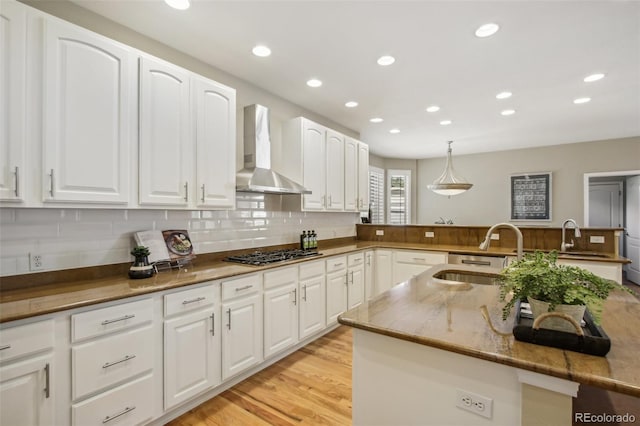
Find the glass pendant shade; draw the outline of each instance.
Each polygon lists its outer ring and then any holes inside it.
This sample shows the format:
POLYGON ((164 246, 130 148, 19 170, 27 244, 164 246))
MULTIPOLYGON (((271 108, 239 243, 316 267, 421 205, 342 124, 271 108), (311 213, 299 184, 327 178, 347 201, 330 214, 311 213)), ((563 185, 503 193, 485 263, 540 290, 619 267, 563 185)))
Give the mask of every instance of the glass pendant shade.
POLYGON ((456 175, 452 161, 452 150, 451 145, 452 141, 448 141, 448 149, 446 167, 441 176, 430 185, 428 185, 428 189, 438 194, 448 196, 461 194, 471 188, 473 184, 467 182, 463 177, 456 175))

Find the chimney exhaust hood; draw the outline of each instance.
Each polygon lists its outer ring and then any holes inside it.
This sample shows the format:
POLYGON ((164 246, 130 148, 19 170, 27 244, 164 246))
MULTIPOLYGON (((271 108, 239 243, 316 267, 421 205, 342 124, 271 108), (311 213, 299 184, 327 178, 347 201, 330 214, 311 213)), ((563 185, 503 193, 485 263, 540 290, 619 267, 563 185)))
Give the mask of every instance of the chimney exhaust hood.
POLYGON ((237 173, 236 180, 236 191, 241 192, 284 194, 309 194, 312 192, 299 184, 271 170, 271 149, 269 115, 269 109, 261 105, 255 104, 244 107, 244 168, 237 173))

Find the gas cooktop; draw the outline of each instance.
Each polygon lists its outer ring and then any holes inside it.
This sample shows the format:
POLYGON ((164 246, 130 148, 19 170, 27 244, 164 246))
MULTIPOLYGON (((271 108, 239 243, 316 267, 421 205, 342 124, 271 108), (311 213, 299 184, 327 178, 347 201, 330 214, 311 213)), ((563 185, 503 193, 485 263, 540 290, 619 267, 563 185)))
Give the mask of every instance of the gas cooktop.
POLYGON ((282 262, 304 258, 321 255, 322 254, 314 250, 286 249, 281 250, 263 251, 257 251, 250 253, 226 257, 224 261, 240 263, 250 265, 259 266, 278 262, 282 262))

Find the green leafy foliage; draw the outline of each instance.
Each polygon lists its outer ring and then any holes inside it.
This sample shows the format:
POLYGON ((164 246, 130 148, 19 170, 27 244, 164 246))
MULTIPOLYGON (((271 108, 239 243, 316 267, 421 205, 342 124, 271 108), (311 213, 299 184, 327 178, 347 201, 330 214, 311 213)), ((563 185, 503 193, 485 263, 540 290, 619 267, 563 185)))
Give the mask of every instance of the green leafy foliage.
POLYGON ((136 258, 149 256, 150 252, 149 248, 145 246, 136 246, 131 250, 130 254, 136 258))
POLYGON ((577 305, 586 305, 590 311, 596 323, 600 323, 603 305, 604 301, 612 290, 620 289, 633 294, 632 291, 614 281, 602 278, 584 269, 574 266, 557 264, 558 252, 554 251, 547 253, 538 251, 525 254, 522 259, 514 262, 502 271, 499 279, 500 285, 500 300, 504 302, 509 294, 513 295, 502 309, 503 320, 507 319, 518 299, 524 300, 529 297, 550 303, 549 310, 553 310, 558 304, 577 305))

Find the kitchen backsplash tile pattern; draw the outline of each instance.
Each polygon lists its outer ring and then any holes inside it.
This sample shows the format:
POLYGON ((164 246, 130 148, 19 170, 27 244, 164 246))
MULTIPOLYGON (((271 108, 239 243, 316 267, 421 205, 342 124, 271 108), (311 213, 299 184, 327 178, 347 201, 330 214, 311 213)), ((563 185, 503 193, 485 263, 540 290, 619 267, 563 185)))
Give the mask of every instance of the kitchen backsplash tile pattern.
POLYGON ((245 193, 237 195, 237 209, 230 211, 133 210, 89 209, 32 209, 0 208, 0 276, 5 276, 30 273, 29 253, 42 255, 43 270, 55 270, 129 262, 133 259, 129 253, 134 244, 132 232, 150 229, 188 229, 197 254, 298 242, 302 230, 314 229, 321 239, 337 238, 355 236, 355 224, 360 222, 360 213, 318 213, 285 211, 281 209, 283 196, 245 193))

